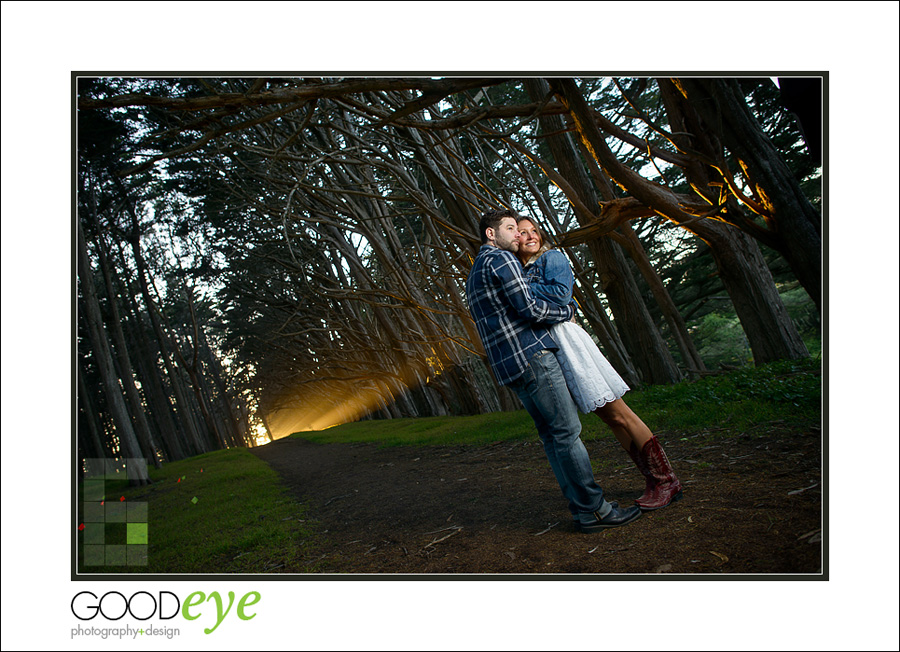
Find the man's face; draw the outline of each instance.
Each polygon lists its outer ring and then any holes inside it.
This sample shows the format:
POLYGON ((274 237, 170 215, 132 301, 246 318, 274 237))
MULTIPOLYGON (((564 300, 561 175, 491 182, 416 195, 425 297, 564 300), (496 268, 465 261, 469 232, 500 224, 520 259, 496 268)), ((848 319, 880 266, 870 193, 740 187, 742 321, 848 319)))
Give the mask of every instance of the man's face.
POLYGON ((516 220, 512 217, 502 218, 501 223, 494 232, 493 244, 501 249, 516 253, 519 247, 519 240, 520 236, 516 220))

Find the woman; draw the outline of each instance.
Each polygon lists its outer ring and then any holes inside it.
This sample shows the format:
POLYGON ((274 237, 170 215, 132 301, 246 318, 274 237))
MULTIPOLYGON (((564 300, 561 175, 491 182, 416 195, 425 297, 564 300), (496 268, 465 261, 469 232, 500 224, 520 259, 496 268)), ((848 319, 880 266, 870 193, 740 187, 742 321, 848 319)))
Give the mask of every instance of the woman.
MULTIPOLYGON (((552 326, 552 335, 560 348, 557 354, 570 391, 580 410, 585 413, 594 412, 608 425, 621 445, 629 454, 646 481, 645 492, 634 502, 645 511, 660 509, 682 498, 682 488, 658 440, 644 423, 620 398, 630 389, 601 353, 586 331, 572 321, 552 326)), ((539 228, 528 218, 518 220, 520 236, 518 255, 533 294, 541 299, 561 305, 571 303, 574 278, 568 261, 562 253, 554 249, 546 242, 539 228)))

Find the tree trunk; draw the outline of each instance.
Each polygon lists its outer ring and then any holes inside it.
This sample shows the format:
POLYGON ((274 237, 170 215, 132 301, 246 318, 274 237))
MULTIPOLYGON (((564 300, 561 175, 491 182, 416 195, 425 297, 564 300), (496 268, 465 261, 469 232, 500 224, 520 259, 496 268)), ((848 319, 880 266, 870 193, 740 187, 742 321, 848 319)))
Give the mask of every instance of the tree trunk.
MULTIPOLYGON (((173 365, 168 352, 168 339, 160 323, 157 311, 149 290, 146 278, 147 270, 140 248, 139 238, 136 229, 131 238, 132 251, 137 265, 137 273, 142 295, 155 333, 171 388, 176 399, 177 415, 188 435, 188 444, 191 454, 195 455, 209 451, 209 447, 197 430, 191 414, 191 406, 184 391, 178 371, 173 365)), ((133 216, 135 228, 137 218, 133 216)))
POLYGON ((81 450, 85 452, 85 457, 100 458, 110 458, 110 452, 105 444, 100 425, 98 421, 96 409, 93 404, 87 385, 84 379, 83 362, 79 359, 78 366, 78 400, 80 404, 80 410, 81 418, 78 423, 78 433, 81 450))
POLYGON ((135 434, 113 364, 111 351, 103 327, 103 321, 93 281, 91 266, 82 229, 79 221, 77 239, 78 257, 83 300, 82 303, 92 346, 102 380, 102 384, 118 435, 120 455, 128 460, 127 470, 130 484, 142 485, 150 482, 140 445, 135 434))
MULTIPOLYGON (((147 401, 150 406, 149 412, 156 429, 157 441, 161 440, 164 447, 166 461, 184 459, 187 455, 182 444, 189 445, 187 433, 183 426, 173 417, 173 407, 170 394, 164 384, 164 375, 159 366, 160 356, 164 356, 165 352, 151 342, 146 333, 142 317, 143 312, 134 296, 139 289, 134 288, 133 281, 123 275, 120 281, 126 286, 122 296, 130 299, 125 301, 127 330, 134 342, 131 349, 137 352, 138 375, 147 401)), ((118 250, 118 260, 120 269, 127 269, 124 253, 119 245, 118 250)))
POLYGON ((224 416, 225 426, 230 432, 230 438, 235 446, 250 446, 250 435, 246 428, 241 428, 243 421, 235 413, 233 402, 224 378, 225 371, 218 359, 217 355, 210 345, 209 341, 203 329, 200 329, 200 343, 207 359, 207 363, 210 369, 213 382, 219 395, 219 400, 224 416))
POLYGON ((776 287, 770 271, 756 241, 744 232, 724 224, 709 223, 692 227, 710 246, 721 279, 731 299, 751 348, 755 364, 760 365, 782 359, 795 359, 809 357, 808 352, 785 308, 776 287))
MULTIPOLYGON (((182 459, 186 457, 182 442, 187 436, 183 426, 173 418, 171 398, 162 380, 158 362, 158 352, 150 353, 152 348, 141 330, 140 335, 132 335, 137 341, 138 358, 136 362, 138 367, 138 375, 148 403, 150 407, 149 412, 165 451, 165 460, 170 461, 182 459)), ((134 314, 130 316, 132 332, 134 334, 134 314)))
POLYGON ((629 252, 649 286, 669 325, 672 335, 678 346, 688 370, 693 375, 706 371, 706 367, 688 332, 685 322, 657 273, 652 267, 640 240, 630 225, 627 221, 620 228, 624 235, 623 244, 629 252))
POLYGON ((114 348, 120 371, 121 383, 126 395, 134 421, 135 431, 144 453, 143 457, 150 459, 156 468, 161 468, 162 464, 159 458, 145 411, 144 403, 134 382, 134 373, 128 347, 124 335, 115 291, 104 246, 103 238, 99 234, 99 224, 94 214, 94 225, 98 230, 97 252, 107 293, 109 308, 108 330, 112 333, 115 346, 114 348))
POLYGON ((202 366, 200 362, 200 354, 202 337, 200 333, 202 328, 198 322, 194 309, 193 292, 185 283, 184 290, 191 316, 191 325, 193 329, 192 348, 192 357, 189 363, 182 354, 179 347, 175 346, 175 351, 181 363, 182 367, 189 376, 196 400, 196 404, 200 411, 212 443, 216 449, 223 449, 228 447, 225 435, 218 426, 210 408, 202 372, 202 366))

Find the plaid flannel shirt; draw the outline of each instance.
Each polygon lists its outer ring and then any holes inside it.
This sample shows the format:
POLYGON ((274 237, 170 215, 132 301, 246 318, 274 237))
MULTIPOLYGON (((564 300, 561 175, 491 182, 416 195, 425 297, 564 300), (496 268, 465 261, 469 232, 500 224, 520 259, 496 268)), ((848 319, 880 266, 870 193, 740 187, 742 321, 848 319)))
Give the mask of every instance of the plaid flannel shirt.
POLYGON ((521 264, 513 253, 487 244, 481 247, 466 282, 466 290, 470 311, 498 382, 503 386, 511 383, 523 374, 531 357, 541 349, 558 350, 549 332, 549 325, 570 319, 575 311, 571 306, 560 307, 534 297, 523 275, 521 264))

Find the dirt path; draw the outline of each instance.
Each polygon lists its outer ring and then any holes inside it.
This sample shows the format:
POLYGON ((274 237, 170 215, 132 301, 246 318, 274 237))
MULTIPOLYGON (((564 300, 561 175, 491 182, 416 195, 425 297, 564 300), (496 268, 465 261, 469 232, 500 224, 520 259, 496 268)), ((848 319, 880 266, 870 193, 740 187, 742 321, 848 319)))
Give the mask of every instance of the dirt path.
MULTIPOLYGON (((819 574, 822 565, 820 432, 771 432, 763 436, 712 438, 704 434, 685 437, 674 433, 659 434, 685 488, 685 499, 665 509, 647 514, 633 524, 596 534, 577 533, 538 440, 477 447, 380 447, 361 444, 321 445, 299 440, 281 440, 253 451, 271 465, 309 510, 323 535, 309 561, 317 561, 323 573, 469 574, 622 573, 733 574, 819 574)), ((611 439, 586 443, 607 498, 630 506, 642 489, 642 480, 623 450, 611 439)))

